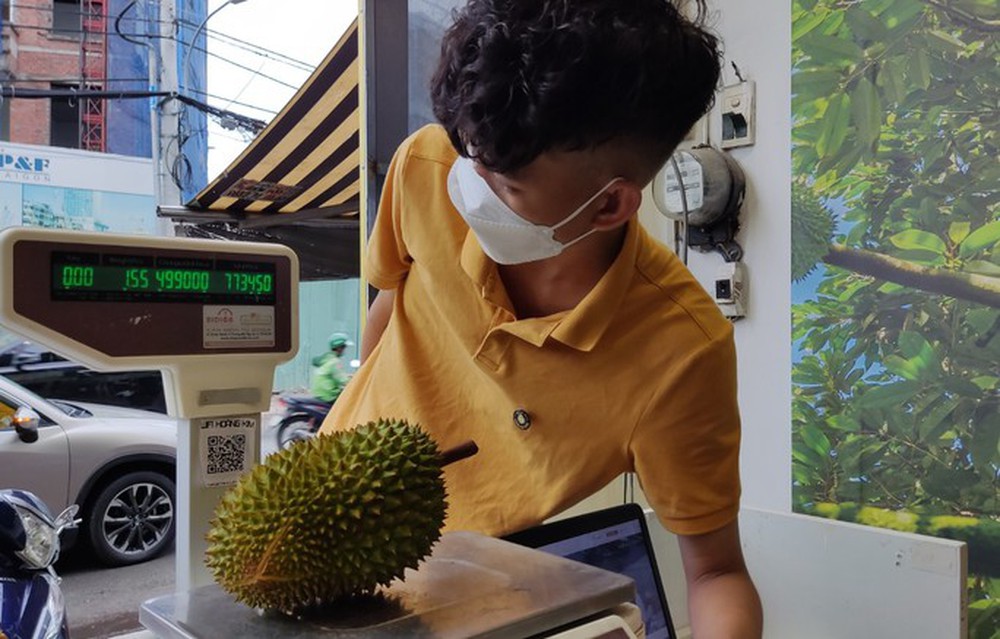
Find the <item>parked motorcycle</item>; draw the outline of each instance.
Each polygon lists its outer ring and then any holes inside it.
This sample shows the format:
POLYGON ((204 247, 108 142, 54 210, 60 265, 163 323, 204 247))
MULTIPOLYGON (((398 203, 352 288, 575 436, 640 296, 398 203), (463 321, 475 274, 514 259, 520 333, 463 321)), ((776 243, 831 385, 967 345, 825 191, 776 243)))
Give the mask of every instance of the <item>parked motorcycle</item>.
POLYGON ((283 396, 278 399, 285 407, 284 413, 277 429, 278 446, 283 450, 298 441, 310 439, 315 436, 332 406, 332 403, 324 402, 313 397, 303 396, 283 396))
POLYGON ((0 489, 0 637, 42 639, 69 639, 64 600, 59 578, 52 567, 59 555, 61 532, 78 524, 76 517, 78 506, 72 505, 55 518, 41 499, 29 492, 13 489, 0 489))

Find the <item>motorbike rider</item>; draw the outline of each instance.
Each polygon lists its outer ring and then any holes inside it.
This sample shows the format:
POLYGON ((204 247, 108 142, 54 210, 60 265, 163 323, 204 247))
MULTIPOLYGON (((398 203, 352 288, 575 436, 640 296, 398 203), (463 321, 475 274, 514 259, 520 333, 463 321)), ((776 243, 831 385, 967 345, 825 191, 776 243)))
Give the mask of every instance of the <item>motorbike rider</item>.
POLYGON ((345 333, 335 332, 328 339, 329 351, 313 359, 313 364, 311 384, 311 392, 314 397, 322 401, 332 404, 338 397, 350 378, 343 365, 342 356, 347 347, 353 344, 345 333))

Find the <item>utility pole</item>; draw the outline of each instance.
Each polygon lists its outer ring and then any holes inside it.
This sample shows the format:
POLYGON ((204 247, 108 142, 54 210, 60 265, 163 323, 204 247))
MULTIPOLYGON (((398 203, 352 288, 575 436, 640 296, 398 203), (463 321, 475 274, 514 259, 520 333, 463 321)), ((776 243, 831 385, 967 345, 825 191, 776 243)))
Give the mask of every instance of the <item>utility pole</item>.
MULTIPOLYGON (((173 172, 180 150, 179 112, 182 105, 176 99, 166 98, 159 103, 155 119, 159 122, 153 125, 153 150, 156 161, 156 196, 158 205, 183 205, 181 188, 174 181, 173 172)), ((159 63, 158 68, 159 90, 176 95, 178 91, 177 48, 177 39, 179 32, 176 7, 176 0, 159 0, 159 63)))

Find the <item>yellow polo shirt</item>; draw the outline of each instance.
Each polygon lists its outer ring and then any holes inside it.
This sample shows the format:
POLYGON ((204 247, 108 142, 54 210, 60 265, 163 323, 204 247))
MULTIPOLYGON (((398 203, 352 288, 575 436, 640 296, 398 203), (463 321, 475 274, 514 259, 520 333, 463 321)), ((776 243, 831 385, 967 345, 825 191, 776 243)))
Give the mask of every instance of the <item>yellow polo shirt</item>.
POLYGON ((648 235, 636 219, 630 222, 622 251, 604 277, 574 310, 540 318, 517 320, 496 268, 449 200, 445 181, 456 154, 442 128, 428 125, 402 143, 391 163, 365 266, 365 275, 376 288, 396 290, 395 307, 379 344, 342 393, 322 429, 345 429, 381 417, 404 418, 425 428, 443 449, 474 439, 480 450, 475 457, 449 465, 445 471, 449 503, 447 527, 500 535, 534 525, 590 495, 627 470, 637 472, 644 491, 666 528, 683 535, 714 531, 736 518, 739 499, 738 453, 740 436, 732 326, 675 255, 648 235))

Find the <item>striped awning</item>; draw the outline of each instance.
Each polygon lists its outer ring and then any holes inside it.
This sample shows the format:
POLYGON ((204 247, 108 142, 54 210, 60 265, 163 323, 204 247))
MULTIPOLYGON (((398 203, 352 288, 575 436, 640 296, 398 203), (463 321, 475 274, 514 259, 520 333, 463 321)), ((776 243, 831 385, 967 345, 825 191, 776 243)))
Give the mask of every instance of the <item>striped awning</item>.
MULTIPOLYGON (((190 211, 214 211, 228 213, 239 220, 271 214, 303 213, 313 217, 357 217, 360 188, 358 24, 356 19, 328 55, 283 109, 228 168, 185 206, 190 211)), ((280 223, 280 215, 272 221, 280 223)))

